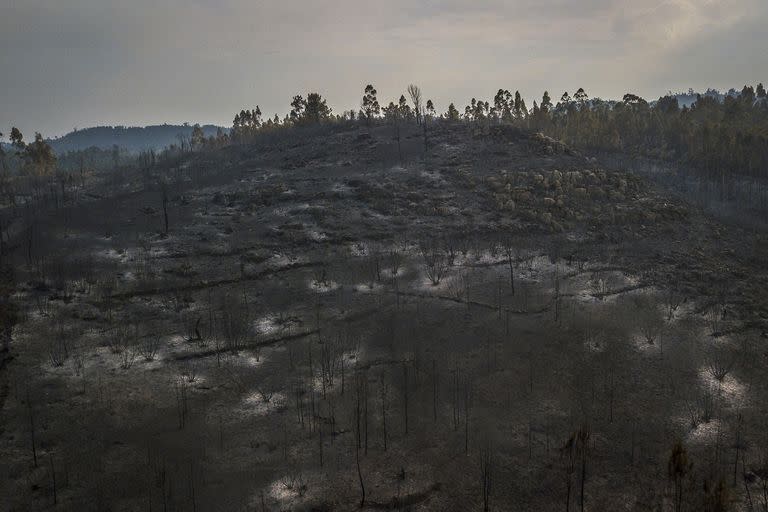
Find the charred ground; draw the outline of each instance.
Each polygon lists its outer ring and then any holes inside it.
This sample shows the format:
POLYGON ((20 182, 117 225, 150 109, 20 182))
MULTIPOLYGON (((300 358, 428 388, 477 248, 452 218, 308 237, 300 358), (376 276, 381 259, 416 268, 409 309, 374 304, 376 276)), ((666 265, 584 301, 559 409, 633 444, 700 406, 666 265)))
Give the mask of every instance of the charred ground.
MULTIPOLYGON (((546 137, 511 128, 437 123, 426 133, 410 127, 397 142, 388 126, 325 126, 260 137, 252 143, 185 155, 149 169, 93 177, 71 187, 58 207, 41 208, 12 238, 15 288, 12 297, 20 312, 2 371, 2 493, 9 509, 124 510, 352 510, 358 508, 432 510, 553 510, 583 501, 589 510, 673 510, 678 495, 695 510, 718 501, 746 511, 766 501, 766 307, 765 234, 701 208, 654 177, 612 166, 546 137), (682 446, 692 466, 667 474, 674 446, 682 446)), ((18 213, 18 226, 33 213, 18 213)))

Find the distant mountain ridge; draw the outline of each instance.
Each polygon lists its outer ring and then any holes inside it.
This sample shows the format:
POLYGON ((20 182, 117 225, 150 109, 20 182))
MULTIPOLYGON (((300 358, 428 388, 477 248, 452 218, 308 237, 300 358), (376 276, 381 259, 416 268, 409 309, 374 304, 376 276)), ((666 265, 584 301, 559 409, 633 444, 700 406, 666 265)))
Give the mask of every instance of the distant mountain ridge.
POLYGON ((736 97, 741 93, 734 88, 732 88, 726 92, 722 92, 716 89, 709 88, 703 93, 699 93, 690 88, 688 92, 674 93, 671 92, 667 95, 677 98, 680 107, 684 106, 689 107, 695 103, 699 95, 706 97, 711 97, 716 99, 720 102, 724 101, 726 96, 736 97))
MULTIPOLYGON (((173 144, 179 144, 179 136, 189 138, 192 132, 193 126, 189 124, 179 125, 163 124, 140 127, 110 126, 101 126, 82 129, 73 131, 65 135, 48 141, 54 150, 58 154, 95 147, 102 149, 109 149, 116 145, 123 150, 134 153, 150 149, 158 150, 173 144)), ((226 133, 230 129, 209 124, 201 126, 206 137, 214 136, 220 128, 226 133)))

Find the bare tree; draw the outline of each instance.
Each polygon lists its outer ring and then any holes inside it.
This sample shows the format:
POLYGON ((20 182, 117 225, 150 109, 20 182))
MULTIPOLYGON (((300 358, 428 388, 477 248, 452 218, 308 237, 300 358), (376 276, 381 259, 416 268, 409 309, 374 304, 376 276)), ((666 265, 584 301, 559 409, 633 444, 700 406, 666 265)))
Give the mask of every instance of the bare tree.
POLYGON ((488 512, 490 509, 490 501, 492 478, 492 468, 493 460, 492 456, 493 450, 489 440, 483 447, 480 452, 480 467, 482 486, 483 510, 484 512, 488 512))
POLYGON ((722 354, 717 354, 713 352, 708 355, 707 360, 707 370, 711 377, 720 383, 722 383, 731 371, 735 363, 735 358, 722 354))
POLYGON ((434 242, 427 242, 421 246, 421 253, 426 274, 433 286, 437 286, 448 273, 449 263, 446 253, 434 242))
POLYGON ((686 478, 692 468, 692 463, 689 462, 687 450, 680 440, 674 444, 668 463, 668 476, 673 484, 674 497, 673 502, 675 512, 680 512, 683 508, 683 498, 686 478))
POLYGON ((386 381, 386 376, 382 373, 380 381, 380 388, 379 388, 381 404, 382 424, 383 446, 384 451, 387 451, 387 443, 388 439, 387 432, 387 425, 386 421, 387 413, 390 407, 389 396, 389 385, 386 381))
POLYGON ((422 93, 420 88, 414 84, 410 84, 407 88, 408 93, 414 106, 414 112, 417 120, 417 124, 421 124, 422 116, 422 93))

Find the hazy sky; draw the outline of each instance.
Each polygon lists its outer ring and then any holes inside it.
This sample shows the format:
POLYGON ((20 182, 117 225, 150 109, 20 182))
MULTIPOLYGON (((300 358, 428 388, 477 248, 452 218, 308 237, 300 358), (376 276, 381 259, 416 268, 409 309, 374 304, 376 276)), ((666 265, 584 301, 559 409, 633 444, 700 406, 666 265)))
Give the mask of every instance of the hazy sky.
POLYGON ((442 112, 452 100, 461 108, 472 97, 491 99, 497 88, 518 89, 530 101, 548 88, 554 97, 583 86, 591 96, 615 98, 630 90, 651 99, 671 90, 712 87, 727 88, 768 79, 768 0, 379 0, 0 0, 0 131, 8 133, 10 125, 18 125, 29 139, 34 130, 51 136, 97 124, 140 125, 167 122, 209 122, 229 125, 238 110, 259 104, 265 114, 286 113, 293 94, 316 90, 327 97, 335 112, 357 107, 365 84, 374 83, 383 102, 399 97, 409 83, 417 83, 442 112))

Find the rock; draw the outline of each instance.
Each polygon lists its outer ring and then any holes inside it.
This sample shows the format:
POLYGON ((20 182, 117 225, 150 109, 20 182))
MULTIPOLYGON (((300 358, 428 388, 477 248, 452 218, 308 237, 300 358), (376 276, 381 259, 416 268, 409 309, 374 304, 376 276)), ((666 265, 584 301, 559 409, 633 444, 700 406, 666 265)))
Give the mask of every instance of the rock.
POLYGON ((556 202, 553 198, 549 197, 544 197, 543 200, 544 205, 548 207, 551 207, 555 205, 557 203, 556 202))

